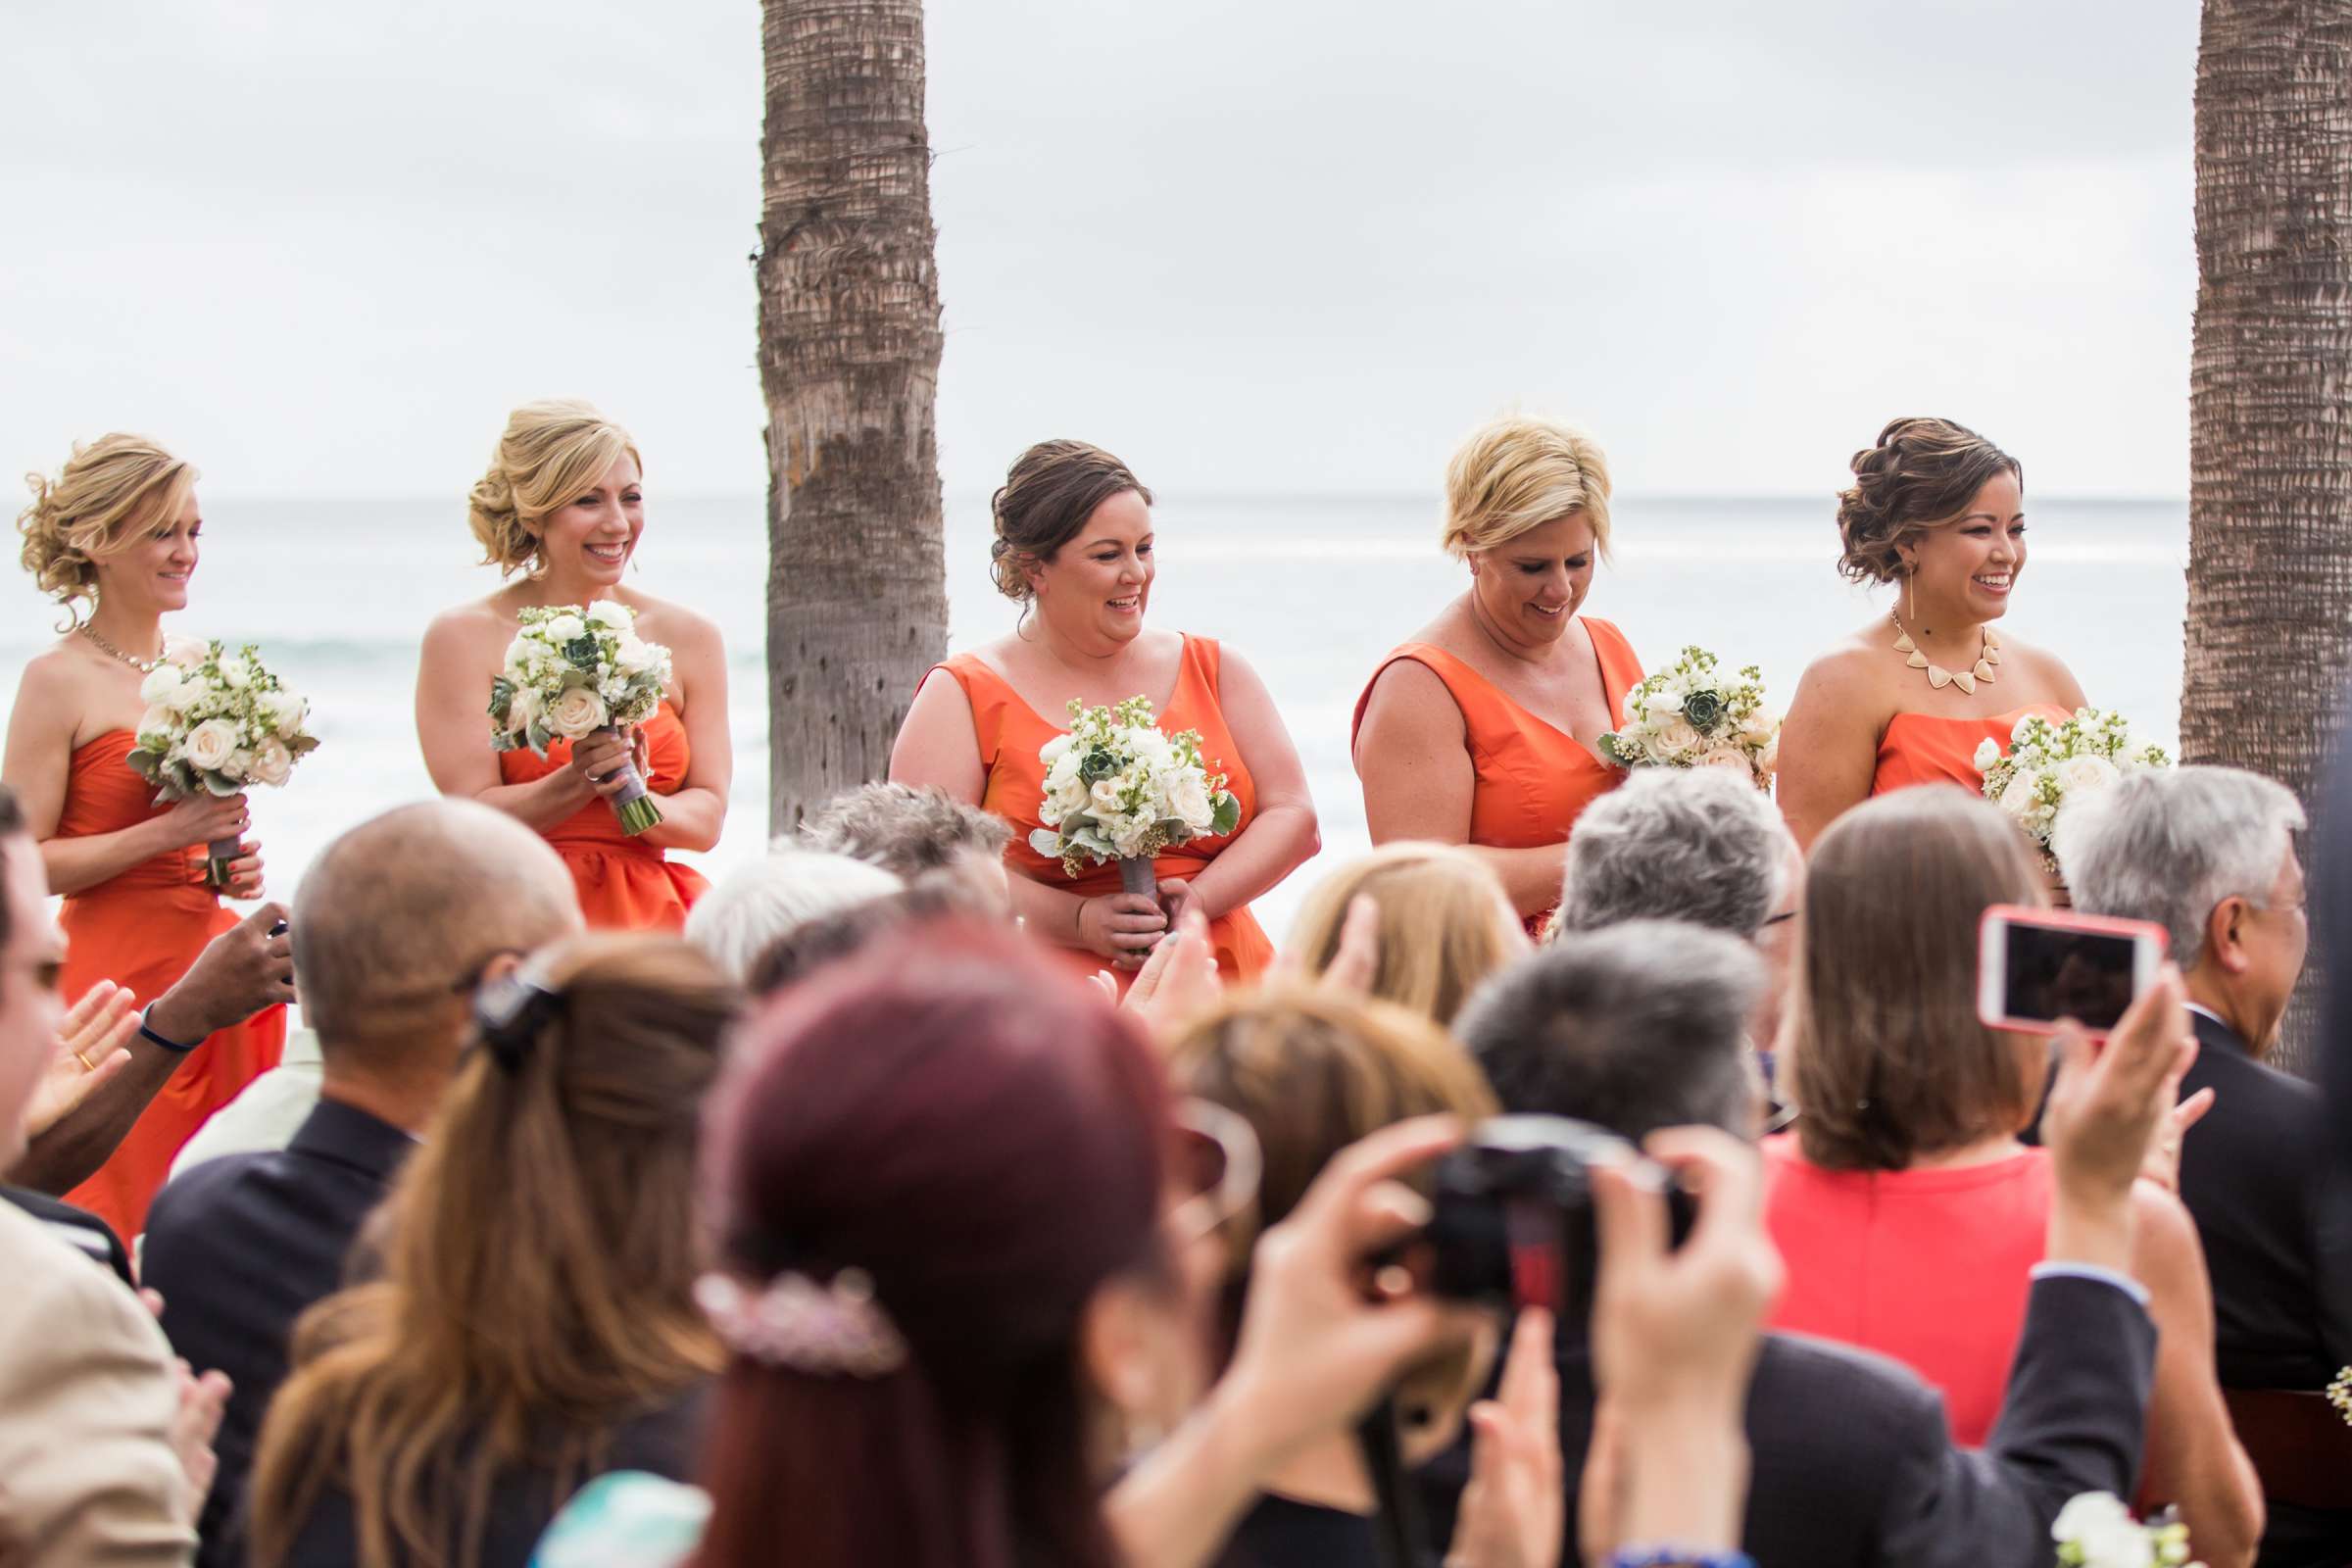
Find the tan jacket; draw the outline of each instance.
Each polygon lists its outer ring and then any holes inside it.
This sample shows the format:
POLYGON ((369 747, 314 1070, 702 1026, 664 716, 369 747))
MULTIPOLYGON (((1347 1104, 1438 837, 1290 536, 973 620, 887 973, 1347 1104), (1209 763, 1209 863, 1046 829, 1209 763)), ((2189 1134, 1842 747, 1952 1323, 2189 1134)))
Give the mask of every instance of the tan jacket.
POLYGON ((169 1440, 178 1393, 169 1345, 147 1309, 111 1272, 76 1252, 12 1204, 0 1203, 0 1568, 122 1568, 186 1564, 195 1546, 183 1494, 188 1485, 169 1440))

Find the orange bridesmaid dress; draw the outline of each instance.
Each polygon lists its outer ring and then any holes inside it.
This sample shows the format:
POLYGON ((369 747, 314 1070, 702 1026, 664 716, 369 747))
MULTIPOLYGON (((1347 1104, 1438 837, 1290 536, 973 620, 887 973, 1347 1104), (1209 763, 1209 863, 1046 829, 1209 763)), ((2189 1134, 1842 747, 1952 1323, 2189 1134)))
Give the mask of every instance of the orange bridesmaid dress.
POLYGON ((2017 722, 2031 713, 2058 723, 2072 715, 2062 706, 2038 703, 2001 714, 1981 718, 1899 712, 1890 719, 1881 740, 1871 791, 1874 796, 1903 788, 1936 783, 1954 783, 1981 795, 1984 778, 1973 760, 1984 740, 1990 739, 2006 750, 2017 722))
MULTIPOLYGON (((142 1009, 179 980, 214 937, 239 923, 207 883, 201 846, 152 858, 64 900, 59 922, 68 942, 62 988, 70 1002, 103 979, 130 990, 142 1009)), ((279 1059, 286 1032, 285 1008, 274 1005, 237 1025, 214 1033, 178 1064, 103 1167, 66 1196, 68 1201, 101 1215, 126 1243, 141 1234, 150 1200, 164 1182, 172 1157, 210 1115, 279 1059)), ((126 763, 136 742, 128 729, 102 734, 72 753, 68 787, 55 837, 74 838, 117 832, 163 814, 172 808, 154 803, 155 788, 126 763)))
MULTIPOLYGON (((1522 707, 1457 656, 1427 642, 1408 642, 1394 650, 1374 672, 1356 703, 1351 729, 1351 750, 1379 675, 1395 662, 1408 660, 1425 665, 1443 681, 1462 713, 1476 777, 1467 843, 1502 850, 1565 845, 1577 818, 1589 804, 1624 781, 1627 772, 1603 761, 1575 737, 1522 707)), ((1630 643, 1613 623, 1589 616, 1580 618, 1591 636, 1614 724, 1624 724, 1626 696, 1644 676, 1630 643)), ((1526 921, 1530 935, 1538 935, 1556 907, 1556 903, 1526 921)))
MULTIPOLYGON (((967 652, 935 666, 961 685, 972 710, 976 738, 986 776, 980 807, 1007 820, 1014 832, 1004 854, 1008 871, 1086 898, 1119 892, 1120 876, 1116 863, 1091 867, 1072 879, 1057 860, 1036 853, 1028 836, 1043 825, 1039 818, 1046 769, 1038 753, 1067 727, 1040 715, 986 662, 967 652)), ((1160 881, 1195 878, 1255 815, 1252 779, 1224 720, 1218 699, 1219 647, 1215 641, 1187 634, 1184 643, 1176 693, 1157 717, 1167 732, 1199 731, 1203 760, 1213 772, 1222 771, 1242 812, 1233 836, 1191 840, 1154 858, 1154 874, 1160 881)), ((1246 905, 1210 921, 1209 933, 1221 974, 1228 982, 1247 981, 1265 971, 1273 959, 1273 946, 1246 905)), ((1053 945, 1088 974, 1110 967, 1099 955, 1053 945)), ((1112 970, 1124 990, 1133 971, 1112 970)))
MULTIPOLYGON (((669 860, 662 850, 626 835, 611 806, 602 797, 590 800, 566 819, 543 831, 572 874, 585 922, 592 929, 680 930, 689 909, 710 884, 696 869, 669 860)), ((648 788, 657 796, 676 794, 689 770, 692 751, 682 722, 666 701, 641 728, 649 747, 648 788)), ((544 759, 526 748, 498 754, 503 783, 530 783, 569 764, 571 744, 559 738, 544 759)))

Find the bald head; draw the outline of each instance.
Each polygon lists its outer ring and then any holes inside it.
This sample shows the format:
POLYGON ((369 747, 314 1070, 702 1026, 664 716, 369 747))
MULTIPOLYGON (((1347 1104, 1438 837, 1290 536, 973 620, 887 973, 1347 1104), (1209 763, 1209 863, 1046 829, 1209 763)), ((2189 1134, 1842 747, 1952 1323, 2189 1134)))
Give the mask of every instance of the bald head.
POLYGON ((441 800, 403 807, 373 818, 338 838, 312 866, 299 887, 290 919, 296 977, 304 1010, 329 1059, 356 1039, 389 1042, 423 1031, 416 1044, 437 1055, 451 1050, 454 1041, 430 1037, 459 1027, 463 983, 501 952, 528 952, 581 926, 574 885, 561 858, 541 837, 505 814, 472 802, 441 800))

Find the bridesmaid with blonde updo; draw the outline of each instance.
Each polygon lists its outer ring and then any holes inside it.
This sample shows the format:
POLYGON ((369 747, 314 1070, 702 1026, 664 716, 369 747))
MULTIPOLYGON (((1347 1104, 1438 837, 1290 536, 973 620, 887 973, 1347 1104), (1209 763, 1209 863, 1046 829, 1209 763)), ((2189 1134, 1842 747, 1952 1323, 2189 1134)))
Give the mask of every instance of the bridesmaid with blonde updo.
POLYGON ((1468 846, 1495 874, 1532 934, 1559 905, 1569 834, 1584 808, 1626 777, 1595 751, 1600 736, 1622 725, 1626 695, 1643 676, 1632 646, 1612 622, 1580 613, 1609 541, 1611 486, 1604 456, 1591 436, 1567 423, 1510 416, 1476 431, 1448 465, 1443 548, 1469 567, 1469 588, 1379 665, 1355 706, 1353 752, 1373 843, 1420 839, 1468 846))
MULTIPOLYGON (((251 823, 244 795, 157 804, 154 787, 127 764, 145 704, 140 687, 166 650, 162 616, 187 608, 203 525, 191 466, 143 436, 111 434, 77 450, 54 481, 33 476, 34 501, 20 517, 24 565, 72 617, 72 629, 25 666, 12 713, 0 777, 16 792, 40 849, 50 891, 64 898, 59 923, 69 942, 60 989, 71 1000, 111 979, 147 1008, 182 978, 213 938, 239 923, 206 880, 201 845, 243 834, 251 823)), ((276 1006, 201 1039, 179 1039, 163 1008, 147 1018, 143 1047, 177 1060, 129 1132, 97 1172, 67 1195, 70 1201, 99 1214, 125 1240, 134 1238, 176 1152, 213 1112, 279 1059, 285 1033, 284 1008, 276 1006)), ((247 838, 229 866, 228 897, 253 900, 263 893, 258 844, 247 838)))
POLYGON ((666 858, 664 850, 709 851, 719 839, 732 773, 724 649, 716 626, 699 613, 623 584, 646 523, 639 453, 627 432, 582 401, 525 404, 511 416, 489 470, 471 491, 468 516, 486 562, 512 580, 488 597, 445 612, 432 622, 423 640, 416 703, 418 731, 429 772, 443 794, 479 800, 542 832, 567 862, 591 927, 677 930, 707 883, 699 873, 666 858), (587 604, 610 599, 635 611, 638 635, 671 650, 674 687, 652 719, 617 736, 555 743, 544 760, 529 750, 495 752, 486 715, 490 687, 525 608, 587 604), (620 789, 622 763, 632 761, 662 804, 662 821, 635 838, 625 835, 607 800, 620 789))
POLYGON ((1894 420, 1850 463, 1856 483, 1839 495, 1840 572, 1854 582, 1899 585, 1893 607, 1819 656, 1805 671, 1788 709, 1781 739, 1777 797, 1793 835, 1806 848, 1841 814, 1871 796, 1920 784, 1950 783, 1980 794, 1984 778, 1974 757, 1987 739, 2007 747, 2016 722, 2032 713, 2059 722, 2087 702, 2074 674, 2058 657, 1995 631, 2028 563, 2021 465, 1986 439, 1947 419, 1911 416, 1894 420))

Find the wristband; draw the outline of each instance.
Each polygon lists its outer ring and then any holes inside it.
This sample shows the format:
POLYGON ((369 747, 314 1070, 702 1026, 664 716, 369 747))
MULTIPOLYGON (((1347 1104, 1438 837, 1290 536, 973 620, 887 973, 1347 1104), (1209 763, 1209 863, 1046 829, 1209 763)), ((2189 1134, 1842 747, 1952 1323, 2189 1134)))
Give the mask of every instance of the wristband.
POLYGON ((1755 1568, 1754 1560, 1742 1551, 1704 1551, 1666 1546, 1662 1547, 1619 1548, 1608 1560, 1609 1568, 1755 1568))
POLYGON ((184 1055, 193 1052, 202 1041, 188 1045, 183 1045, 169 1039, 157 1032, 149 1025, 148 1015, 152 1010, 152 1004, 142 1012, 137 1033, 140 1037, 172 1054, 184 1055))

